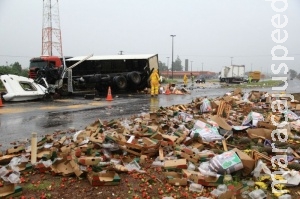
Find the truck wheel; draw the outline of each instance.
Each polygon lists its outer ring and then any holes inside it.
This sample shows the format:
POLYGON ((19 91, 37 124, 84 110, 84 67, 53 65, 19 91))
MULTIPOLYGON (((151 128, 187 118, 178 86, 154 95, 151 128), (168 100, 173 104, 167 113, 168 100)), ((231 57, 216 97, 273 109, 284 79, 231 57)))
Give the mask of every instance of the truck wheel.
POLYGON ((139 73, 135 71, 131 72, 127 74, 127 79, 131 81, 135 84, 139 84, 141 81, 141 77, 139 73))
POLYGON ((114 84, 121 90, 125 89, 127 86, 127 81, 125 77, 123 76, 115 76, 113 79, 114 84))

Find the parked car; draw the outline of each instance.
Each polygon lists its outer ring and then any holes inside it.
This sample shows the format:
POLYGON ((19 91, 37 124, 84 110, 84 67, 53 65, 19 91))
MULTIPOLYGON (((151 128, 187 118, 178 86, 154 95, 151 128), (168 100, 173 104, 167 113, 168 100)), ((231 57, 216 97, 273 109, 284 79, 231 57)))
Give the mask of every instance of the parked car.
POLYGON ((196 79, 196 83, 205 83, 205 78, 200 76, 196 79))

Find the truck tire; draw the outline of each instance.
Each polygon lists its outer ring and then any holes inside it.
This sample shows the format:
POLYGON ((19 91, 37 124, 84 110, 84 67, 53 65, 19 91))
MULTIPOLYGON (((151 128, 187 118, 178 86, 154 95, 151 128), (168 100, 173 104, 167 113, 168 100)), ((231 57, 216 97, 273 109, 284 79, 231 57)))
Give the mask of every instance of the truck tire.
POLYGON ((115 76, 113 79, 113 81, 115 85, 118 89, 122 90, 127 88, 127 81, 125 77, 123 76, 115 76))
POLYGON ((135 71, 131 72, 127 74, 127 79, 131 81, 131 82, 135 84, 139 84, 141 81, 141 77, 139 73, 135 71))

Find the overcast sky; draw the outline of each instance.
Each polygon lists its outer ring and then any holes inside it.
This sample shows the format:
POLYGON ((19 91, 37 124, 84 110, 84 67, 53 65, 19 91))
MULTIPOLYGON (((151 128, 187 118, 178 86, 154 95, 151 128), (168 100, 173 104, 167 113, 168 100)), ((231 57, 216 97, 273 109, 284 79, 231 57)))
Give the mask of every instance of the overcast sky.
MULTIPOLYGON (((63 54, 67 56, 96 55, 105 55, 118 54, 121 50, 125 54, 158 54, 160 61, 167 63, 169 56, 169 66, 171 66, 172 47, 172 33, 174 36, 174 61, 178 55, 184 64, 185 59, 189 60, 189 70, 192 62, 192 70, 200 70, 203 62, 203 70, 219 72, 222 66, 233 64, 242 64, 246 66, 246 71, 251 70, 251 62, 253 70, 262 70, 269 73, 271 64, 280 65, 281 61, 272 61, 271 50, 276 44, 271 37, 272 31, 276 29, 271 22, 272 16, 276 14, 287 15, 288 23, 284 28, 288 33, 288 40, 282 44, 288 49, 288 55, 294 57, 294 61, 284 61, 290 69, 300 71, 300 0, 288 0, 288 7, 284 12, 279 13, 272 9, 270 1, 258 0, 83 0, 59 0, 60 24, 62 35, 63 54)), ((31 57, 40 56, 42 51, 43 0, 0 0, 0 65, 11 64, 17 61, 21 64, 23 68, 27 68, 31 57)), ((278 8, 283 7, 283 3, 275 3, 278 8)), ((285 37, 282 32, 281 37, 285 37)))

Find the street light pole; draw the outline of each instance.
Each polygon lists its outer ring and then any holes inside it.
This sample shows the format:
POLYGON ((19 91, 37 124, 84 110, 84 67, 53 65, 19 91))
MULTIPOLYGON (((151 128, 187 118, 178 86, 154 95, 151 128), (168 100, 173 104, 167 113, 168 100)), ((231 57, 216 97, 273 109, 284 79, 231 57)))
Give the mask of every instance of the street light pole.
POLYGON ((193 70, 192 68, 192 65, 193 61, 191 61, 191 74, 193 70))
POLYGON ((169 57, 165 57, 167 58, 167 75, 169 79, 169 57))
POLYGON ((232 61, 233 57, 229 57, 231 58, 231 67, 232 65, 232 61))
POLYGON ((172 81, 173 79, 173 67, 174 63, 173 60, 174 46, 174 37, 177 35, 170 35, 172 38, 172 81))

